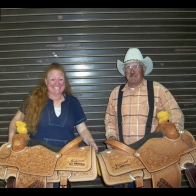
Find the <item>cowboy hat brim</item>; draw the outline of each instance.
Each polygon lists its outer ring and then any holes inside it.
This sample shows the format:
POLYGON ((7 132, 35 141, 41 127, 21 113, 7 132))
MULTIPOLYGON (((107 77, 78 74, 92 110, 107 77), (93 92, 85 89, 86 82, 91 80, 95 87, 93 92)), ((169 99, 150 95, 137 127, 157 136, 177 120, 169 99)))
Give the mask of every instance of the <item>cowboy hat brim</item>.
MULTIPOLYGON (((144 74, 145 76, 149 74, 153 69, 153 65, 152 61, 150 57, 145 57, 144 59, 139 62, 142 62, 147 68, 145 74, 144 74)), ((117 60, 117 67, 118 71, 122 74, 121 75, 125 76, 124 71, 123 69, 125 64, 127 64, 131 62, 137 62, 135 61, 129 61, 125 63, 124 63, 119 60, 117 60)))

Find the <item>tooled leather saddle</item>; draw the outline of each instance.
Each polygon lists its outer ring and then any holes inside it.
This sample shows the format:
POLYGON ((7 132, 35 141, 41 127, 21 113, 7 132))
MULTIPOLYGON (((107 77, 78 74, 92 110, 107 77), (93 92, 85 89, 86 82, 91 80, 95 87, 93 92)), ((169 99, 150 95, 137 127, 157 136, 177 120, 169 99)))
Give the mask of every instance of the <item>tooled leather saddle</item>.
POLYGON ((47 188, 47 183, 53 183, 60 182, 60 188, 69 188, 70 182, 91 181, 98 177, 97 176, 96 154, 94 148, 90 146, 85 146, 79 147, 79 143, 84 139, 80 136, 76 138, 63 147, 59 152, 55 152, 41 145, 37 145, 30 147, 25 145, 27 140, 30 138, 25 134, 16 134, 13 138, 12 143, 7 143, 3 144, 0 148, 0 179, 7 181, 6 188, 47 188), (14 187, 8 187, 8 183, 12 185, 14 187))
POLYGON ((175 134, 166 133, 161 130, 160 131, 148 134, 147 138, 143 138, 143 140, 137 142, 132 145, 127 145, 118 141, 114 140, 106 140, 105 143, 111 146, 111 149, 107 149, 97 154, 98 164, 98 173, 103 179, 106 184, 110 186, 117 185, 121 185, 132 182, 136 182, 135 183, 136 188, 181 188, 182 170, 184 170, 191 187, 196 189, 196 142, 193 136, 190 132, 186 130, 178 134, 174 133, 175 134), (152 183, 147 185, 147 181, 152 183), (176 134, 178 136, 176 139, 176 134))

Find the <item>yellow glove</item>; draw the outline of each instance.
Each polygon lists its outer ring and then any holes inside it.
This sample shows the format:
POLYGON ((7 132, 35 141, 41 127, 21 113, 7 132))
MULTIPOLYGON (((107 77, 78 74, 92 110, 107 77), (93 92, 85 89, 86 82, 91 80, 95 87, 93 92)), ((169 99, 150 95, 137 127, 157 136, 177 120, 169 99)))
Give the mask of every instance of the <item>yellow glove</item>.
POLYGON ((17 128, 17 131, 18 133, 27 134, 28 130, 27 132, 27 126, 25 122, 20 121, 16 121, 15 124, 17 128))
POLYGON ((163 122, 167 122, 169 120, 170 116, 170 115, 169 111, 165 110, 163 110, 157 113, 157 117, 159 120, 159 124, 163 122))

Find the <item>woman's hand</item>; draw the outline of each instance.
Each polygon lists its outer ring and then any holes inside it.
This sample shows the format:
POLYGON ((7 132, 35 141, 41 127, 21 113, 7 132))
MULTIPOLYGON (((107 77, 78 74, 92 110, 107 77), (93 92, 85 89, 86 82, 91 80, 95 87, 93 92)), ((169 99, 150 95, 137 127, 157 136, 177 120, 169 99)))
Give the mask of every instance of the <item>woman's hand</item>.
POLYGON ((90 132, 86 126, 87 125, 83 122, 81 123, 80 124, 76 126, 77 130, 81 137, 83 137, 83 141, 88 145, 94 147, 94 148, 97 154, 98 152, 98 148, 90 132))
POLYGON ((92 146, 95 150, 96 153, 98 153, 98 148, 95 142, 93 141, 92 140, 89 144, 89 146, 92 146))

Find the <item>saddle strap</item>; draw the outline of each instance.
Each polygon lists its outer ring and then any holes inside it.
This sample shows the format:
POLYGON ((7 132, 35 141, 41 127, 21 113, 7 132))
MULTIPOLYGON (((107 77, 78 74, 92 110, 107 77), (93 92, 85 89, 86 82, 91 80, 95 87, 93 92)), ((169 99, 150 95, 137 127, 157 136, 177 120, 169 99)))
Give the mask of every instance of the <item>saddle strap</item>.
POLYGON ((186 163, 184 166, 186 168, 185 171, 186 176, 190 184, 191 188, 196 188, 196 166, 195 168, 194 164, 190 163, 186 163))
POLYGON ((139 176, 135 178, 135 182, 136 188, 142 188, 144 184, 143 183, 143 178, 140 176, 139 176))
POLYGON ((7 180, 7 188, 15 188, 16 180, 16 178, 14 177, 9 177, 7 180))
POLYGON ((68 176, 61 176, 60 184, 60 188, 71 188, 71 183, 70 183, 68 178, 66 177, 68 176))

